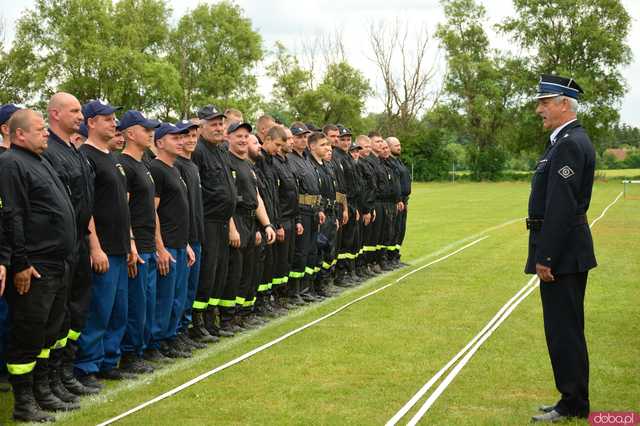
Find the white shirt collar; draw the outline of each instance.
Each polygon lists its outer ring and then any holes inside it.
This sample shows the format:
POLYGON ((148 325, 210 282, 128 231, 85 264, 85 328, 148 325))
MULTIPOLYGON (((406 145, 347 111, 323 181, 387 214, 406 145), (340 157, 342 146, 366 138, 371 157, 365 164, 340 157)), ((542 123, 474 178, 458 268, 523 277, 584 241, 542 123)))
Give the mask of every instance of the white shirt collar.
POLYGON ((571 119, 573 120, 568 121, 555 129, 550 136, 550 141, 552 145, 555 144, 558 134, 568 125, 573 122, 577 120, 577 118, 571 119))

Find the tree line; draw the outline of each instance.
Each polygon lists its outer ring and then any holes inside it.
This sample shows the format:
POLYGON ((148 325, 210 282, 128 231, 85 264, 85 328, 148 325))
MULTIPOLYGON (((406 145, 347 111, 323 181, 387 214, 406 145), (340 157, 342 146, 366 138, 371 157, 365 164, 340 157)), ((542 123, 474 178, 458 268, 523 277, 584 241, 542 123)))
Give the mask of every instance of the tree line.
POLYGON ((417 180, 443 179, 454 164, 470 170, 472 180, 499 179, 507 169, 530 169, 542 149, 545 136, 531 100, 540 73, 555 73, 573 76, 586 91, 579 113, 599 152, 631 141, 638 129, 621 124, 618 111, 627 87, 620 70, 633 59, 627 41, 632 20, 619 0, 513 0, 514 14, 496 25, 494 31, 510 48, 494 49, 489 40, 486 9, 479 0, 441 0, 446 19, 431 35, 425 26, 411 33, 406 24, 398 20, 372 24, 366 38, 382 87, 376 90, 360 70, 350 64, 339 34, 317 37, 300 55, 281 43, 269 49, 242 8, 230 1, 198 5, 173 23, 168 0, 39 0, 16 21, 15 39, 10 46, 0 46, 0 102, 21 102, 40 108, 53 92, 63 90, 75 94, 80 100, 107 99, 110 103, 155 114, 161 119, 172 120, 192 116, 197 106, 209 103, 241 109, 249 118, 265 111, 286 124, 298 119, 318 125, 341 122, 360 134, 374 129, 399 137, 417 180), (274 83, 270 100, 259 95, 256 69, 262 66, 274 83), (366 114, 366 100, 373 96, 381 98, 383 111, 366 114), (444 56, 444 68, 438 71, 435 54, 444 56))

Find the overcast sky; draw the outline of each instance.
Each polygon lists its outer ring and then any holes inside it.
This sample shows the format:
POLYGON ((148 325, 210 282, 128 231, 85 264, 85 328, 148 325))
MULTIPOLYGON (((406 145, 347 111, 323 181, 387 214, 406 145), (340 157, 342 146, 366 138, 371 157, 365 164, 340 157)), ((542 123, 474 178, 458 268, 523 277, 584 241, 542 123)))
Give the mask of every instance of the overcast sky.
MULTIPOLYGON (((236 0, 253 23, 255 29, 262 35, 265 49, 271 50, 276 41, 282 41, 289 49, 301 51, 305 40, 310 41, 322 33, 333 33, 337 29, 341 32, 349 62, 365 73, 376 89, 380 84, 370 57, 371 53, 368 43, 367 33, 369 25, 398 17, 413 29, 425 25, 431 34, 438 23, 444 20, 443 12, 438 0, 343 0, 339 1, 319 0, 314 1, 284 0, 267 1, 263 0, 236 0)), ((632 18, 632 29, 628 41, 634 54, 633 63, 622 71, 628 85, 628 91, 623 101, 621 112, 622 121, 640 127, 640 0, 621 0, 632 18)), ((13 26, 23 10, 32 6, 34 0, 11 0, 4 3, 1 11, 7 28, 6 41, 10 42, 13 35, 13 26)), ((499 22, 513 11, 511 0, 481 0, 488 12, 487 30, 491 31, 492 25, 499 22)), ((194 0, 170 0, 174 20, 199 3, 194 0)), ((260 91, 267 97, 270 93, 271 83, 260 70, 260 91)), ((492 47, 503 48, 508 47, 508 42, 491 32, 492 47)), ((380 101, 372 97, 367 103, 368 111, 377 111, 381 109, 380 101)), ((441 59, 441 67, 445 67, 441 59)))

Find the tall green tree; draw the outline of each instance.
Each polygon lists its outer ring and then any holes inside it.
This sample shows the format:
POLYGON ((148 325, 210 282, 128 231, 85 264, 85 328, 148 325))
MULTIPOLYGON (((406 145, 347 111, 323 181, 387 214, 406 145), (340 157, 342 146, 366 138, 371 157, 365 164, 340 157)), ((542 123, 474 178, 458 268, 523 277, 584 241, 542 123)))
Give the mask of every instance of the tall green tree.
POLYGON ((553 73, 574 77, 585 90, 580 113, 582 122, 588 127, 592 139, 597 143, 604 139, 611 128, 620 119, 618 114, 626 84, 621 73, 621 67, 631 61, 631 52, 626 42, 630 29, 631 19, 620 0, 513 0, 516 16, 506 19, 499 28, 529 54, 523 58, 526 65, 522 70, 531 82, 530 94, 540 74, 553 73))
POLYGON ((178 70, 181 92, 179 96, 178 112, 182 117, 191 114, 197 107, 207 103, 216 103, 226 106, 237 106, 249 115, 255 110, 259 100, 257 94, 257 80, 255 74, 255 68, 263 56, 262 41, 260 34, 253 29, 250 20, 245 17, 240 7, 228 1, 223 1, 213 5, 201 4, 188 14, 182 16, 171 35, 171 49, 169 58, 174 67, 178 70))
POLYGON ((512 60, 500 58, 490 49, 489 40, 485 31, 486 13, 485 8, 472 0, 442 0, 447 22, 439 25, 436 33, 446 53, 448 69, 445 84, 446 101, 449 107, 450 123, 457 123, 459 136, 470 139, 468 160, 473 179, 497 179, 504 165, 505 155, 499 144, 500 134, 509 118, 509 103, 512 90, 512 81, 505 71, 509 69, 512 60))

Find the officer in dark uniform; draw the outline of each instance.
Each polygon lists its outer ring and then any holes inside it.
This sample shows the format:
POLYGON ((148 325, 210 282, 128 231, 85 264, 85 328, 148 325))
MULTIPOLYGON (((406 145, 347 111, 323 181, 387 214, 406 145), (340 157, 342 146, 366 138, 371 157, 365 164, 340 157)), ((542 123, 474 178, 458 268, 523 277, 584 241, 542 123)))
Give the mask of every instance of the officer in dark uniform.
POLYGON ((231 249, 229 260, 229 272, 220 305, 220 311, 221 329, 236 333, 244 329, 243 325, 245 317, 251 314, 252 307, 255 303, 257 288, 253 286, 254 280, 254 256, 257 239, 257 224, 262 225, 268 244, 272 244, 275 240, 275 228, 267 215, 265 205, 258 192, 257 178, 248 160, 248 150, 249 138, 252 127, 247 123, 231 123, 226 131, 229 142, 230 166, 236 187, 237 199, 236 210, 230 223, 229 242, 231 249))
POLYGON ((84 326, 91 299, 91 267, 89 258, 88 227, 92 212, 93 200, 93 185, 94 175, 86 157, 70 142, 71 135, 78 131, 83 119, 80 103, 73 95, 61 92, 51 96, 48 107, 49 131, 48 146, 43 155, 52 164, 63 184, 68 187, 76 215, 78 241, 76 245, 76 252, 72 258, 68 283, 67 315, 63 329, 59 337, 62 347, 51 352, 50 360, 52 389, 58 397, 68 402, 78 401, 72 394, 81 395, 95 394, 99 390, 82 385, 73 375, 73 364, 77 350, 77 341, 84 326))
POLYGON ((400 249, 405 237, 407 220, 407 209, 410 193, 411 195, 411 175, 409 169, 400 158, 401 152, 401 145, 399 140, 395 137, 388 137, 386 141, 391 152, 390 161, 394 168, 399 178, 402 208, 398 212, 395 225, 396 246, 396 250, 391 253, 391 257, 392 265, 396 267, 405 266, 407 265, 400 262, 400 249))
POLYGON ((5 209, 5 223, 11 231, 12 264, 8 273, 7 294, 12 323, 7 354, 7 364, 15 398, 13 415, 16 420, 27 421, 51 421, 52 417, 42 412, 40 408, 51 411, 66 411, 79 408, 78 404, 64 402, 50 391, 48 360, 51 349, 59 345, 59 335, 64 323, 67 288, 64 277, 69 270, 69 258, 73 253, 77 240, 76 216, 66 187, 48 161, 41 156, 47 145, 48 133, 42 115, 31 110, 22 110, 14 113, 10 123, 11 149, 0 158, 0 198, 5 209))
POLYGON ((357 168, 360 174, 361 186, 360 202, 359 207, 362 218, 360 225, 361 247, 358 258, 356 263, 359 275, 371 277, 375 275, 369 265, 372 251, 375 251, 376 247, 371 245, 373 224, 375 217, 375 207, 377 184, 374 168, 371 162, 375 157, 371 152, 371 143, 368 136, 362 135, 357 138, 357 144, 361 147, 357 164, 357 168))
POLYGON ((539 407, 545 413, 532 417, 533 421, 556 422, 568 417, 588 417, 590 408, 588 383, 589 367, 587 348, 584 332, 584 300, 588 271, 596 266, 593 243, 586 214, 590 204, 595 168, 595 151, 587 133, 576 119, 577 101, 584 90, 572 79, 553 75, 543 75, 539 82, 536 113, 542 117, 544 129, 553 130, 544 153, 537 165, 532 181, 528 212, 527 227, 530 231, 528 258, 524 272, 539 275, 545 334, 556 386, 562 397, 555 405, 539 407))
MULTIPOLYGON (((279 232, 284 235, 278 239, 274 247, 276 254, 276 266, 274 282, 274 294, 276 305, 280 307, 292 308, 296 305, 290 304, 287 298, 289 283, 289 275, 292 266, 296 237, 304 231, 302 225, 298 220, 299 216, 298 199, 298 184, 295 176, 291 170, 287 156, 293 150, 293 137, 289 129, 281 128, 284 135, 284 140, 277 155, 274 156, 274 166, 276 170, 278 181, 278 201, 280 209, 280 225, 279 232)), ((277 131, 273 131, 273 137, 283 137, 277 131)))
POLYGON ((198 288, 193 306, 193 324, 189 331, 190 337, 195 340, 201 340, 204 336, 212 334, 218 336, 233 336, 227 331, 220 331, 218 325, 218 309, 227 280, 229 257, 229 222, 235 210, 237 194, 229 163, 229 153, 223 146, 225 114, 212 105, 207 105, 198 112, 200 123, 200 134, 197 146, 192 156, 192 160, 198 167, 201 181, 205 228, 204 243, 202 247, 202 263, 198 288))
POLYGON ((299 207, 299 222, 302 226, 304 232, 296 236, 294 257, 291 271, 289 275, 289 299, 295 304, 302 304, 306 303, 301 297, 301 293, 305 290, 302 283, 305 277, 309 278, 316 273, 313 268, 315 260, 317 244, 316 240, 319 223, 324 223, 325 216, 320 204, 321 200, 319 182, 318 178, 313 167, 307 158, 307 139, 310 132, 303 124, 298 123, 290 128, 294 139, 292 152, 287 155, 288 162, 298 183, 299 195, 298 201, 299 207))

